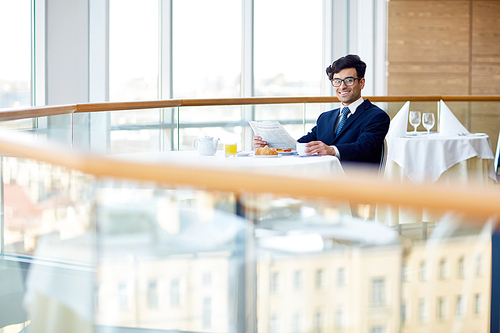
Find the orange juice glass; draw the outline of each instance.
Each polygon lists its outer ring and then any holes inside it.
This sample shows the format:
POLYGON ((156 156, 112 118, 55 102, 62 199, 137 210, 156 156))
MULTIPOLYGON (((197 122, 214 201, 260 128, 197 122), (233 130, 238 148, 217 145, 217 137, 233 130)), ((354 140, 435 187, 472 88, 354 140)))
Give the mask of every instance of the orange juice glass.
POLYGON ((237 151, 237 146, 236 142, 227 142, 229 143, 225 143, 225 157, 231 158, 236 157, 237 151))

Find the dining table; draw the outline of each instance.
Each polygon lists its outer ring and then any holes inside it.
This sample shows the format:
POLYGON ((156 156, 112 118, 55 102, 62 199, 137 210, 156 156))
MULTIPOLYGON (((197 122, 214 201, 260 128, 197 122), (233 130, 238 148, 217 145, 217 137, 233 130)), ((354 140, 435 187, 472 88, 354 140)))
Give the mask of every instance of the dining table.
POLYGON ((310 156, 300 157, 293 153, 274 155, 254 155, 254 152, 238 152, 237 157, 229 158, 225 157, 224 151, 217 151, 214 155, 208 156, 202 155, 192 149, 185 151, 168 151, 146 152, 128 153, 112 155, 112 158, 116 158, 147 163, 170 163, 197 167, 216 168, 220 170, 227 170, 256 173, 261 174, 282 175, 287 176, 316 179, 325 179, 345 176, 343 169, 338 158, 333 156, 310 156))
POLYGON ((484 133, 468 133, 453 135, 441 135, 435 132, 429 135, 425 132, 409 132, 406 137, 396 138, 398 137, 387 138, 387 146, 388 150, 385 176, 394 179, 394 177, 406 178, 416 184, 427 183, 432 183, 440 181, 459 181, 463 183, 473 181, 490 182, 496 178, 493 167, 494 157, 489 136, 484 133))
MULTIPOLYGON (((494 156, 489 136, 484 133, 462 133, 454 135, 443 135, 437 132, 408 132, 405 137, 387 137, 387 159, 383 175, 386 180, 401 182, 410 182, 416 184, 441 184, 490 186, 496 182, 496 177, 493 166, 494 156)), ((390 226, 407 223, 426 222, 436 222, 441 216, 429 213, 425 209, 421 211, 392 206, 388 207, 382 206, 377 208, 376 220, 390 226)))

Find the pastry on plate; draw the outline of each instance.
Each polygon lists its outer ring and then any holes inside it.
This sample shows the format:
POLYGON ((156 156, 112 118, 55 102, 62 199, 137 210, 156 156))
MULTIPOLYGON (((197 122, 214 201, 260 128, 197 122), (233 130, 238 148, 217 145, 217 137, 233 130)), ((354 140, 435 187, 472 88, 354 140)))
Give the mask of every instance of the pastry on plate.
POLYGON ((259 148, 258 148, 255 153, 255 155, 278 155, 278 153, 274 148, 270 148, 267 146, 259 148))

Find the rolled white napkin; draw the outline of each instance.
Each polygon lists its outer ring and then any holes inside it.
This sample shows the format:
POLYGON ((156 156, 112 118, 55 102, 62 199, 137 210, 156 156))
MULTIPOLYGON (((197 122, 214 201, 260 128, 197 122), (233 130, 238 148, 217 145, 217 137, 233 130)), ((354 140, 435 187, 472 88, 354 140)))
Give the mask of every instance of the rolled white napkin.
POLYGON ((439 134, 445 136, 453 136, 459 134, 466 133, 470 133, 460 122, 454 115, 447 105, 446 105, 442 99, 440 102, 439 133, 439 134))
POLYGON ((410 103, 408 100, 404 105, 398 112, 391 121, 387 136, 390 137, 406 137, 408 123, 408 119, 410 103))

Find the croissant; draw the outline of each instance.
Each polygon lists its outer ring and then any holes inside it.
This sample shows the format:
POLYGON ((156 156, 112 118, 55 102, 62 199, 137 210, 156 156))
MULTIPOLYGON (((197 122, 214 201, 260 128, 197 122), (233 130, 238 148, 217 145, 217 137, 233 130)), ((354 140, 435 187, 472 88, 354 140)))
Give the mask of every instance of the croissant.
POLYGON ((274 148, 270 148, 267 146, 259 148, 258 148, 255 153, 255 155, 278 155, 278 153, 274 148))

